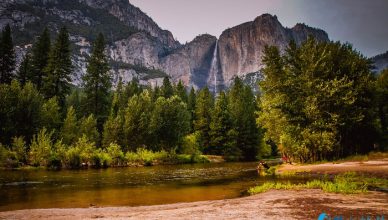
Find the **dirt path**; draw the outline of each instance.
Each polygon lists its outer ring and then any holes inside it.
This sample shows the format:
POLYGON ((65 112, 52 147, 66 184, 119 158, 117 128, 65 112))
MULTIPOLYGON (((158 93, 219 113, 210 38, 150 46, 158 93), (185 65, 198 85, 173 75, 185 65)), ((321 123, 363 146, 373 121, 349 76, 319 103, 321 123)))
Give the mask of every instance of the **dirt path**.
POLYGON ((291 164, 282 165, 278 170, 279 173, 291 171, 292 172, 297 172, 320 173, 335 174, 352 171, 356 172, 369 174, 375 176, 386 178, 388 178, 388 159, 380 159, 382 160, 360 161, 353 162, 333 163, 328 163, 312 165, 289 165, 291 164))
POLYGON ((351 216, 359 218, 367 215, 374 216, 381 215, 388 216, 388 194, 375 192, 358 195, 345 195, 324 193, 320 190, 282 191, 273 190, 265 193, 247 197, 227 200, 210 201, 153 206, 133 207, 111 207, 97 208, 75 209, 46 209, 24 210, 4 212, 0 212, 0 219, 97 219, 95 218, 104 219, 316 219, 323 212, 327 213, 331 216, 351 216))

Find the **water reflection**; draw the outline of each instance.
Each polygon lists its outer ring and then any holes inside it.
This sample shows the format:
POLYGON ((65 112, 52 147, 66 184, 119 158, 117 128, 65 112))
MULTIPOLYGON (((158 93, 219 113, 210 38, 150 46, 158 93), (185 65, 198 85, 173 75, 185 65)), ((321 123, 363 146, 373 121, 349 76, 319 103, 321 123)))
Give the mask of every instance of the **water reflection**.
POLYGON ((70 170, 56 171, 36 170, 0 171, 0 211, 22 209, 39 208, 89 207, 91 205, 102 206, 130 206, 149 205, 231 198, 240 196, 249 187, 264 182, 266 178, 259 178, 255 169, 256 163, 225 163, 221 164, 205 164, 161 166, 137 168, 116 168, 101 170, 70 170))

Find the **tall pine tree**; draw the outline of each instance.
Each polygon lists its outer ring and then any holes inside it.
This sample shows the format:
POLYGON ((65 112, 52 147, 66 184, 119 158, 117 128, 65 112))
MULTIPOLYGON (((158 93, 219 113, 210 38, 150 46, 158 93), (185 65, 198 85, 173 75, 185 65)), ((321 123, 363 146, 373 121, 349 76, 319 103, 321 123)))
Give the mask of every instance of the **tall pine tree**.
POLYGON ((209 136, 210 129, 211 115, 211 111, 213 107, 213 98, 208 88, 206 87, 200 91, 196 100, 195 116, 194 127, 194 131, 199 133, 199 139, 200 144, 203 149, 207 149, 210 145, 210 134, 209 136))
POLYGON ((31 60, 30 55, 28 52, 24 57, 22 63, 21 63, 18 71, 16 76, 17 80, 22 84, 20 85, 25 85, 26 82, 29 81, 29 76, 31 72, 31 60))
POLYGON ((34 44, 32 48, 32 55, 31 60, 32 70, 29 77, 31 82, 33 82, 37 87, 39 91, 41 89, 43 85, 43 81, 46 76, 46 74, 44 70, 48 63, 50 51, 51 43, 50 38, 50 34, 47 28, 46 27, 40 36, 39 36, 37 40, 34 44))
POLYGON ((47 76, 44 81, 44 94, 46 98, 51 98, 57 96, 61 107, 63 108, 65 103, 65 97, 69 94, 70 90, 70 86, 72 70, 71 54, 69 36, 68 32, 66 27, 62 27, 59 33, 55 43, 51 51, 50 51, 48 63, 44 71, 47 76))
POLYGON ((166 75, 163 80, 163 84, 160 88, 160 92, 161 96, 165 98, 169 98, 174 94, 174 90, 168 77, 166 75))
POLYGON ((111 78, 109 74, 109 67, 108 63, 107 58, 104 52, 105 48, 104 36, 100 33, 95 41, 93 51, 88 63, 87 72, 83 78, 84 82, 84 86, 86 97, 84 101, 86 113, 88 114, 92 114, 96 117, 97 121, 98 128, 101 132, 103 124, 107 117, 109 113, 109 99, 110 101, 109 93, 111 86, 111 78))
POLYGON ((12 79, 14 78, 13 73, 13 72, 15 68, 15 54, 12 41, 11 30, 11 29, 9 25, 10 24, 6 25, 2 32, 2 35, 0 41, 0 83, 7 83, 7 84, 11 83, 12 79))

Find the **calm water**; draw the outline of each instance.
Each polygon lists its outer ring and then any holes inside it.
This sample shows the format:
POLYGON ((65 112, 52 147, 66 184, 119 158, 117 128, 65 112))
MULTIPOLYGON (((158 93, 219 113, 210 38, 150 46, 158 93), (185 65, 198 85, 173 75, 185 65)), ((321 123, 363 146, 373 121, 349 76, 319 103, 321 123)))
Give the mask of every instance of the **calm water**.
POLYGON ((36 208, 88 207, 92 204, 99 206, 132 206, 161 204, 232 198, 242 196, 245 190, 250 187, 268 181, 268 178, 258 177, 255 167, 256 163, 221 163, 219 164, 206 164, 159 166, 138 168, 113 168, 101 170, 88 169, 75 171, 71 170, 56 171, 38 170, 8 171, 0 171, 0 211, 36 208))

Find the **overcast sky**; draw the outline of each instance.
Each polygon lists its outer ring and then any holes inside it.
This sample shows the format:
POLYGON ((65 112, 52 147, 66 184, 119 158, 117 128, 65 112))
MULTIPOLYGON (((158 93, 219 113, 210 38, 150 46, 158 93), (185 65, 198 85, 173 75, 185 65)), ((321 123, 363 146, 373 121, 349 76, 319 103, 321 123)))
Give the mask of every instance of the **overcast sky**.
POLYGON ((343 42, 350 42, 358 50, 367 56, 373 56, 384 52, 388 50, 388 0, 128 0, 134 5, 138 7, 149 16, 162 28, 171 31, 175 37, 182 43, 190 41, 199 34, 208 33, 218 37, 226 28, 235 26, 244 22, 251 21, 256 17, 264 13, 268 13, 276 15, 283 26, 291 27, 298 23, 305 23, 310 26, 320 28, 324 30, 328 33, 331 40, 339 40, 343 42))

